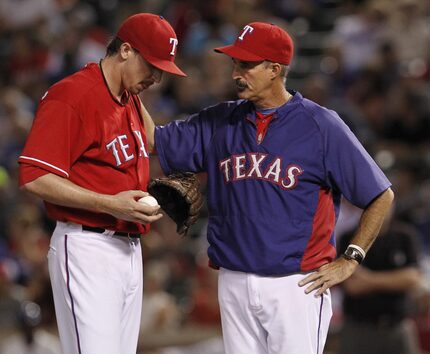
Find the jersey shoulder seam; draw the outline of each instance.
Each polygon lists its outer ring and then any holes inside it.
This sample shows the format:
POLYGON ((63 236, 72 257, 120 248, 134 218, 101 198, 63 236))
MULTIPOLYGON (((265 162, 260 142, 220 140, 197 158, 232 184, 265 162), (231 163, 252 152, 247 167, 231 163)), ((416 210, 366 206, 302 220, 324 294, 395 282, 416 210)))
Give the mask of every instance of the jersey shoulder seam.
MULTIPOLYGON (((215 136, 217 132, 224 124, 228 124, 228 122, 230 122, 231 117, 237 109, 241 108, 249 101, 243 100, 236 100, 234 101, 224 101, 219 103, 219 104, 212 106, 212 107, 215 111, 221 107, 227 107, 231 105, 235 105, 229 112, 226 116, 225 119, 217 119, 215 125, 215 127, 212 134, 207 146, 209 146, 208 147, 207 151, 212 144, 214 140, 215 136)), ((204 156, 204 160, 203 165, 207 165, 207 152, 204 156)))
MULTIPOLYGON (((83 120, 79 111, 77 107, 69 102, 63 100, 59 98, 51 98, 48 100, 59 102, 70 108, 75 114, 77 118, 81 122, 81 127, 82 129, 89 138, 92 135, 89 135, 86 127, 84 123, 83 125, 83 120)), ((50 102, 45 102, 48 103, 50 102)))
MULTIPOLYGON (((324 169, 324 174, 326 180, 327 177, 327 171, 325 157, 324 150, 325 152, 323 133, 320 125, 316 118, 316 112, 305 105, 303 102, 304 101, 300 102, 300 104, 303 109, 304 110, 315 125, 319 133, 320 137, 321 152, 324 169)), ((326 108, 321 106, 319 106, 322 110, 326 110, 326 108)))

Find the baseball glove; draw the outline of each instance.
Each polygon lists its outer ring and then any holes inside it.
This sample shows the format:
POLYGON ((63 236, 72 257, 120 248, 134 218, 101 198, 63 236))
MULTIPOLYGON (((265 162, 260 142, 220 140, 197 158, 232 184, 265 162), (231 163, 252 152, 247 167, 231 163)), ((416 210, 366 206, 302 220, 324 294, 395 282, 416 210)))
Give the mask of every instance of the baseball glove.
POLYGON ((151 180, 148 186, 148 192, 157 199, 160 206, 177 225, 177 232, 181 235, 185 236, 190 226, 194 224, 198 218, 203 202, 203 198, 200 189, 200 184, 194 173, 187 172, 175 174, 151 180))

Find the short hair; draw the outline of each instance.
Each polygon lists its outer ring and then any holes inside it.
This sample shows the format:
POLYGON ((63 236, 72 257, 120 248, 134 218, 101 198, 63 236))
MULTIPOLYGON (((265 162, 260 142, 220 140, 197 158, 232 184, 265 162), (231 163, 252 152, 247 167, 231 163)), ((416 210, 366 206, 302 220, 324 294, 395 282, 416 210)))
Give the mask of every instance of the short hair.
POLYGON ((289 65, 285 65, 281 64, 282 67, 280 75, 283 79, 284 83, 286 82, 287 77, 290 70, 290 66, 289 65))
MULTIPOLYGON (((282 80, 283 78, 284 83, 286 82, 287 76, 289 72, 291 66, 278 63, 281 67, 281 69, 280 76, 282 80)), ((271 61, 266 61, 268 60, 264 61, 266 67, 272 63, 271 61)))
POLYGON ((108 43, 106 51, 106 56, 112 56, 116 54, 119 50, 121 46, 124 42, 120 39, 117 37, 115 37, 108 43))

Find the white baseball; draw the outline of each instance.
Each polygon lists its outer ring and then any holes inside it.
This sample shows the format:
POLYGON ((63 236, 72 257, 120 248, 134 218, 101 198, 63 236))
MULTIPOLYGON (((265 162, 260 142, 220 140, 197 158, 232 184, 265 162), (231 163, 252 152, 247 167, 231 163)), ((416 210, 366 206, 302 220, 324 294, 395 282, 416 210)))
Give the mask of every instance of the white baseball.
POLYGON ((159 205, 157 201, 153 196, 149 195, 146 196, 141 198, 137 201, 139 202, 146 205, 151 206, 157 206, 159 205))

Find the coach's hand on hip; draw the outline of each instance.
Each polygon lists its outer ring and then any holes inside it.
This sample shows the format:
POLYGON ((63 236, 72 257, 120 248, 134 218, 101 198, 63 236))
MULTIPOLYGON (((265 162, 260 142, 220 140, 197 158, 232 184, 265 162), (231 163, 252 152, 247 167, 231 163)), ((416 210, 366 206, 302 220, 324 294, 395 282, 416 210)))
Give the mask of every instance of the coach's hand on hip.
POLYGON ((309 275, 299 282, 299 286, 310 284, 305 290, 305 293, 308 294, 314 290, 318 289, 315 294, 316 297, 322 295, 326 290, 335 285, 342 282, 353 274, 358 265, 358 262, 341 257, 330 263, 326 264, 321 267, 315 272, 309 275))

